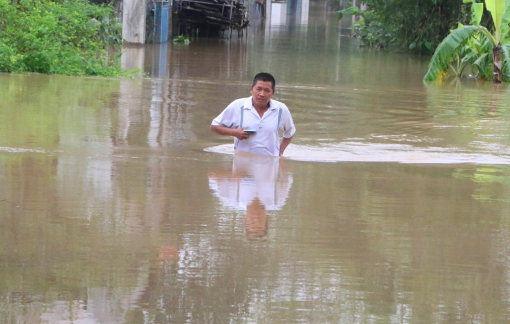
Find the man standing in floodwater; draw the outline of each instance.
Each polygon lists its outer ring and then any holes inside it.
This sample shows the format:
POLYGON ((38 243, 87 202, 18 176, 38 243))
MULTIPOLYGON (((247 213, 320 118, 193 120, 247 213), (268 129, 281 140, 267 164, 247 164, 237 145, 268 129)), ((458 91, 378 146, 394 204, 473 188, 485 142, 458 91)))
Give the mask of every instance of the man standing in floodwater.
POLYGON ((251 97, 238 99, 234 101, 225 108, 222 113, 213 120, 211 126, 211 130, 217 134, 234 137, 234 149, 238 151, 243 151, 267 155, 282 156, 296 131, 292 117, 287 106, 281 102, 271 99, 275 91, 275 79, 271 74, 263 72, 258 74, 254 77, 251 89, 251 97), (280 144, 280 131, 284 133, 280 144))

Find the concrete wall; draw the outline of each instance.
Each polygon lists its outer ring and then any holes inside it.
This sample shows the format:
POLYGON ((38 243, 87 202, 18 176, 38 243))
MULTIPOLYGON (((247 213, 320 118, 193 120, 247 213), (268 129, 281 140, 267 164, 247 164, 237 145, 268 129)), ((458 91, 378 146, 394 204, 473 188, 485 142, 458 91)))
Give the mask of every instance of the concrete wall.
POLYGON ((146 39, 145 31, 146 25, 146 0, 123 0, 122 31, 122 36, 124 41, 131 43, 144 44, 146 39))

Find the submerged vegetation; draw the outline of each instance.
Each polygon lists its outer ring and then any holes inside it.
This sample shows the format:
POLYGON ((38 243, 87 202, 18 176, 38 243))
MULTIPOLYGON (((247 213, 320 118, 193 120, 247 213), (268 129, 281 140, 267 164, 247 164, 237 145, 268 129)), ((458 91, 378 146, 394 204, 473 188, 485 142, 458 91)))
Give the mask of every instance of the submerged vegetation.
POLYGON ((173 38, 173 40, 174 43, 179 43, 187 45, 190 43, 190 40, 188 36, 184 35, 180 35, 173 38))
POLYGON ((121 25, 116 17, 114 7, 93 4, 86 0, 62 0, 58 1, 42 0, 0 0, 0 72, 29 72, 51 74, 113 76, 122 74, 119 58, 109 54, 109 49, 117 47, 121 44, 121 25))

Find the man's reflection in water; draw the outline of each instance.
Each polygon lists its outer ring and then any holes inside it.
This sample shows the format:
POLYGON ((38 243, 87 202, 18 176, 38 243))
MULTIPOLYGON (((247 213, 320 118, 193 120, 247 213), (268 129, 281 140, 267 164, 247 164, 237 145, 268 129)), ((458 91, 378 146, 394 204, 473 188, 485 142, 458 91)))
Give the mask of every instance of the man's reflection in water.
POLYGON ((256 198, 252 200, 246 209, 245 227, 247 236, 253 238, 262 238, 267 235, 268 227, 268 217, 266 213, 266 209, 257 196, 256 198))
POLYGON ((291 172, 286 168, 285 161, 278 157, 241 152, 236 152, 233 161, 232 172, 219 171, 211 173, 209 177, 210 187, 225 207, 236 210, 246 210, 245 227, 247 236, 251 239, 260 239, 265 238, 268 232, 268 211, 280 210, 284 205, 288 196, 293 181, 291 172))

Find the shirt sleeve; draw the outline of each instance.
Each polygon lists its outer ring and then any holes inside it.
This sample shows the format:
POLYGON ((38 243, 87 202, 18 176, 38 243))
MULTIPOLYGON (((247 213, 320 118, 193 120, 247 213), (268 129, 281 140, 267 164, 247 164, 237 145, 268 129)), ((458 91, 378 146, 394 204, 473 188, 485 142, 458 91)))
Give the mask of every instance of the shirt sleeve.
POLYGON ((283 130, 283 137, 285 138, 289 138, 293 136, 295 134, 296 130, 293 120, 293 119, 289 110, 286 106, 282 107, 282 109, 283 109, 280 123, 283 130))
POLYGON ((235 106, 234 102, 233 102, 222 111, 217 117, 213 119, 211 125, 218 126, 223 126, 231 128, 235 128, 239 127, 239 122, 236 120, 238 119, 235 113, 235 106))

